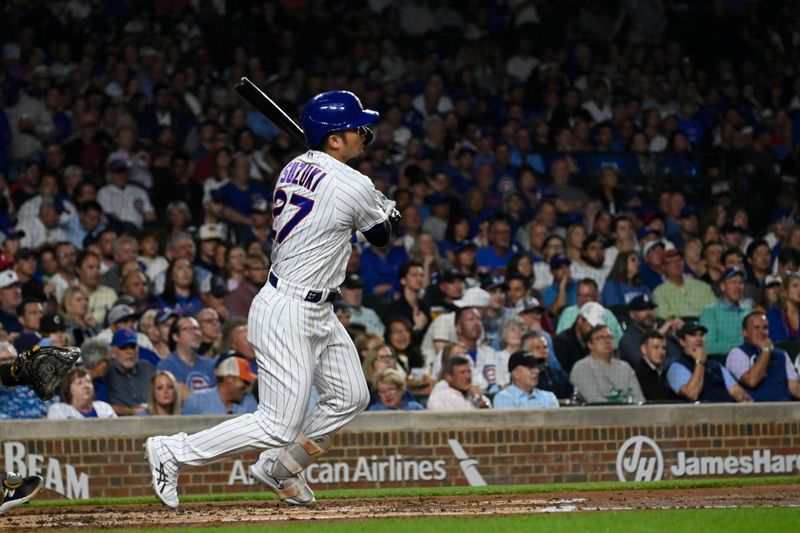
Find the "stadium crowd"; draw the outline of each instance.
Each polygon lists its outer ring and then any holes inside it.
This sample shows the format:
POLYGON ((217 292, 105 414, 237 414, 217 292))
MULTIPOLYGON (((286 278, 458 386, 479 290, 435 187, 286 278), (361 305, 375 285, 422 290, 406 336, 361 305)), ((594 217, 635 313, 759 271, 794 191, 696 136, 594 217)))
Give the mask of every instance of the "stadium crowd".
POLYGON ((380 249, 355 243, 334 311, 354 339, 373 398, 370 410, 509 408, 656 401, 775 401, 800 399, 800 209, 800 8, 792 3, 651 1, 436 1, 397 0, 278 2, 74 0, 3 3, 0 81, 0 362, 38 344, 81 346, 82 362, 66 377, 57 402, 42 403, 28 388, 0 389, 0 418, 68 418, 252 412, 257 402, 255 353, 247 341, 248 306, 270 273, 271 190, 282 167, 302 149, 232 90, 245 74, 296 117, 306 99, 326 89, 349 89, 382 115, 367 153, 353 162, 402 212, 401 231, 390 245, 380 249))

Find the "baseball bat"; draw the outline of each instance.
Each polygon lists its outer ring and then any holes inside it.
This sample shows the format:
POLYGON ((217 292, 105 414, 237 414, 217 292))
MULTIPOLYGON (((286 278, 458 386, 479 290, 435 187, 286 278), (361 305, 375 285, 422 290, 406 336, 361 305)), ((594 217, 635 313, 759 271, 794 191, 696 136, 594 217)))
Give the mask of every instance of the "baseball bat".
POLYGON ((304 146, 306 143, 304 133, 301 127, 291 118, 287 115, 283 109, 246 77, 242 77, 236 84, 234 88, 240 95, 283 131, 287 133, 291 139, 304 146))

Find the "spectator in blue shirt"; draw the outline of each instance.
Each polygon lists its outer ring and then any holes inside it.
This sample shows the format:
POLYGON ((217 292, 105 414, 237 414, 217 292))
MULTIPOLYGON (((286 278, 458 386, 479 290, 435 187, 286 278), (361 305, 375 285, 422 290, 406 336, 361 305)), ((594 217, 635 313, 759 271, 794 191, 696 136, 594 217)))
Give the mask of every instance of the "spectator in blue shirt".
POLYGON ((543 390, 537 388, 540 374, 539 362, 530 351, 517 351, 512 354, 508 361, 508 370, 511 377, 511 384, 496 395, 494 399, 494 407, 498 409, 527 408, 558 408, 559 404, 555 395, 551 392, 543 390))
POLYGON ((243 357, 231 356, 220 361, 215 370, 216 382, 216 387, 210 388, 195 392, 185 401, 181 415, 210 415, 239 414, 254 413, 257 407, 257 402, 249 391, 258 378, 250 369, 250 365, 243 357))
POLYGON ((171 372, 181 386, 181 396, 185 398, 195 391, 213 387, 216 381, 214 370, 214 363, 209 359, 199 355, 198 350, 202 341, 200 325, 194 317, 181 317, 173 322, 169 332, 169 344, 172 351, 169 356, 159 362, 156 369, 160 371, 165 370, 171 372))
POLYGON ((418 402, 408 398, 405 382, 401 373, 397 370, 393 368, 385 368, 377 373, 373 378, 373 382, 377 396, 377 400, 370 405, 368 410, 373 411, 395 411, 399 410, 408 411, 422 410, 423 406, 418 402))
POLYGON ((577 301, 577 281, 571 278, 570 269, 571 261, 563 254, 557 254, 550 259, 550 269, 553 276, 553 282, 542 291, 543 304, 553 315, 557 315, 563 308, 571 305, 575 305, 577 301))
POLYGON ((488 233, 489 245, 479 249, 476 254, 476 261, 479 269, 490 272, 500 274, 504 273, 507 266, 513 255, 518 251, 516 246, 512 244, 512 236, 511 227, 507 219, 503 216, 499 216, 492 219, 489 224, 489 229, 488 233))
POLYGON ((365 296, 391 301, 396 293, 400 291, 399 270, 409 259, 405 249, 402 245, 394 245, 380 248, 376 247, 369 247, 364 250, 360 259, 360 273, 364 283, 364 290, 365 296))

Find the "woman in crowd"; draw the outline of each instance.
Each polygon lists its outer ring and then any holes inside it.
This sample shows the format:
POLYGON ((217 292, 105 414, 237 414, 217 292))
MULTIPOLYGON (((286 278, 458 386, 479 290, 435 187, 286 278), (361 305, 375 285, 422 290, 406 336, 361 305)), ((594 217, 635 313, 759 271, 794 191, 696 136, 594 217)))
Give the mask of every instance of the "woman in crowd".
POLYGON ((158 303, 161 308, 167 307, 172 309, 181 316, 194 316, 204 307, 195 279, 194 271, 191 262, 185 258, 177 258, 172 263, 166 273, 166 279, 163 292, 158 298, 158 303))
POLYGON ((506 278, 519 277, 524 278, 530 286, 533 286, 535 279, 533 263, 526 252, 519 252, 510 258, 506 271, 506 278))
POLYGON ((98 334, 101 328, 98 327, 93 316, 89 311, 89 297, 85 290, 79 286, 71 286, 67 288, 62 296, 60 308, 61 312, 65 319, 68 334, 71 340, 71 345, 79 346, 86 340, 98 334))
POLYGON ((476 254, 476 246, 471 240, 461 240, 450 253, 453 255, 453 265, 464 277, 466 283, 475 282, 476 285, 480 277, 477 267, 476 254))
POLYGON ((455 254, 454 250, 459 243, 470 238, 470 224, 468 219, 464 216, 451 213, 450 219, 445 231, 445 239, 440 245, 440 252, 453 262, 455 262, 455 254))
POLYGON ((601 300, 606 307, 625 305, 635 296, 639 294, 650 294, 649 290, 642 280, 639 274, 640 261, 638 254, 634 251, 624 251, 619 253, 611 269, 601 295, 601 300))
POLYGON ((544 241, 542 249, 544 253, 543 261, 536 262, 534 265, 534 287, 540 290, 545 288, 553 283, 553 278, 549 265, 551 258, 558 254, 564 254, 566 250, 566 242, 564 238, 556 234, 550 234, 544 241))
POLYGON ((373 379, 373 387, 378 400, 370 404, 368 410, 373 411, 396 411, 398 410, 409 411, 421 410, 425 408, 418 402, 408 398, 405 382, 401 373, 394 369, 386 368, 377 373, 373 379))
POLYGON ((706 272, 707 268, 702 256, 703 245, 701 240, 696 237, 686 240, 684 247, 684 257, 687 273, 698 279, 700 279, 706 272))
POLYGON ((225 266, 223 272, 229 292, 234 291, 238 286, 244 276, 244 266, 247 253, 242 245, 233 245, 226 249, 225 266))
POLYGON ((147 409, 140 413, 141 416, 150 416, 181 415, 182 400, 179 388, 176 379, 172 373, 168 371, 158 371, 150 378, 150 384, 147 409))
POLYGON ((574 223, 567 228, 566 235, 566 255, 571 261, 580 263, 582 261, 580 256, 583 243, 587 236, 586 228, 581 223, 574 223))
POLYGON ((166 231, 166 234, 176 233, 182 231, 187 231, 187 228, 192 224, 192 216, 188 205, 182 201, 175 201, 167 205, 165 210, 168 227, 166 231))
POLYGON ((776 343, 783 341, 800 339, 800 272, 795 272, 787 275, 783 279, 780 291, 780 303, 769 309, 767 315, 769 326, 769 335, 771 340, 776 343))
POLYGON ((396 352, 399 365, 406 374, 410 373, 412 368, 422 368, 424 365, 424 359, 419 348, 415 342, 412 326, 406 319, 399 317, 393 317, 386 323, 386 327, 384 333, 384 342, 396 352))
POLYGON ((60 392, 61 401, 50 406, 47 416, 48 419, 71 419, 94 418, 114 418, 118 415, 108 403, 95 400, 95 392, 91 377, 85 368, 72 368, 65 377, 60 392))

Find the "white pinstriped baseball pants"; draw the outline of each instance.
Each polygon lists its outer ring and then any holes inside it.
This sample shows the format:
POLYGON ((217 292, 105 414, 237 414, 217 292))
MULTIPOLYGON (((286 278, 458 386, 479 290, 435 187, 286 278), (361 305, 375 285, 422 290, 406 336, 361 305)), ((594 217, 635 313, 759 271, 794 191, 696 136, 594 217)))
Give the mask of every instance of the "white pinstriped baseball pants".
POLYGON ((369 404, 369 393, 355 346, 344 328, 334 314, 330 303, 311 303, 286 296, 267 283, 251 303, 248 322, 248 339, 255 348, 259 370, 259 387, 260 403, 255 413, 243 415, 192 435, 182 433, 162 438, 160 443, 170 451, 178 465, 200 466, 237 453, 267 449, 266 454, 274 455, 272 449, 281 448, 295 441, 301 435, 311 438, 333 433, 356 417, 369 404), (306 415, 312 384, 317 387, 321 398, 314 410, 306 415))

